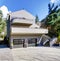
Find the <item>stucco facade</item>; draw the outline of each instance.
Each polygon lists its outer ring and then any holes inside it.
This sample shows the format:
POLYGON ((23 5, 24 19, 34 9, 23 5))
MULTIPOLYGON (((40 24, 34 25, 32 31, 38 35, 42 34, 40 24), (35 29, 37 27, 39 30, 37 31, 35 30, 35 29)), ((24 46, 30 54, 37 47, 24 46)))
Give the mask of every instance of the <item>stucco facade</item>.
POLYGON ((41 35, 43 34, 47 34, 48 32, 48 30, 46 29, 40 28, 40 26, 36 24, 35 23, 35 17, 25 10, 22 10, 18 11, 11 13, 8 15, 7 26, 7 36, 9 39, 10 46, 11 48, 16 47, 23 47, 32 46, 36 46, 39 40, 41 35))

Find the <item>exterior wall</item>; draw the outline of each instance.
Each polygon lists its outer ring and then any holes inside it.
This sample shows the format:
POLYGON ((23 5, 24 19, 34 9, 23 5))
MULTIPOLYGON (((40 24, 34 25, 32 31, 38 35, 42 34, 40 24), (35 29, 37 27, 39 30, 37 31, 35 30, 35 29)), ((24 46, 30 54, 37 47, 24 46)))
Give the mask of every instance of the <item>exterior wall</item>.
POLYGON ((48 32, 48 30, 46 29, 41 29, 43 28, 39 29, 26 28, 22 28, 16 27, 12 27, 11 30, 11 34, 47 34, 48 32))
POLYGON ((21 10, 19 11, 18 11, 10 13, 11 17, 16 17, 20 18, 18 17, 22 18, 23 17, 29 19, 35 19, 35 15, 34 17, 32 14, 25 10, 21 10))
POLYGON ((15 27, 24 28, 29 28, 31 24, 20 24, 16 23, 18 24, 12 24, 11 27, 15 27))
POLYGON ((14 19, 12 23, 22 23, 29 24, 33 24, 35 22, 34 19, 26 19, 28 20, 21 19, 23 20, 19 19, 14 19))
POLYGON ((35 23, 35 17, 25 10, 21 10, 19 11, 15 11, 17 12, 10 13, 10 21, 12 21, 12 23, 22 23, 31 24, 35 23))
MULTIPOLYGON (((13 39, 25 39, 25 44, 27 47, 28 43, 27 42, 29 38, 37 38, 37 43, 39 41, 40 35, 41 34, 47 34, 49 32, 47 31, 49 30, 45 29, 40 28, 42 29, 29 28, 29 26, 33 24, 34 22, 35 24, 35 17, 31 15, 31 14, 24 10, 19 11, 15 12, 14 12, 10 14, 9 15, 7 22, 7 37, 9 37, 9 39, 10 47, 13 48, 13 39)), ((19 45, 19 47, 20 47, 20 46, 19 45)))
POLYGON ((37 38, 37 44, 39 42, 40 36, 32 36, 34 37, 30 36, 11 36, 11 40, 10 45, 11 48, 17 47, 21 48, 19 47, 23 47, 22 43, 21 45, 14 45, 13 42, 14 39, 25 39, 25 42, 24 47, 30 46, 34 46, 34 42, 33 44, 28 44, 28 39, 33 38, 37 38))

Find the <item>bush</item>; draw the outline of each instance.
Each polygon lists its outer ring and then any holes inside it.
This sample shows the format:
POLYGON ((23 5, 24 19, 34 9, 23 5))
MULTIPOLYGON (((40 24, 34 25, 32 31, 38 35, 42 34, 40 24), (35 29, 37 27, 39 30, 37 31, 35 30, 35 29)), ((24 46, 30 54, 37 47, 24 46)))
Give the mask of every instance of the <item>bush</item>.
POLYGON ((56 43, 59 44, 60 42, 60 36, 59 34, 58 39, 56 43))

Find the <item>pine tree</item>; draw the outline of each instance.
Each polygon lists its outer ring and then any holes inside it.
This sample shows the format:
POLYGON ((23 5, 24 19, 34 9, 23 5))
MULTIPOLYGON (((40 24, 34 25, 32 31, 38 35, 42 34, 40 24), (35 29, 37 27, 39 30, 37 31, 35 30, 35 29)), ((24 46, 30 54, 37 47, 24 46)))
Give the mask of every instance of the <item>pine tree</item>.
POLYGON ((35 23, 39 22, 38 14, 37 16, 36 14, 35 23))

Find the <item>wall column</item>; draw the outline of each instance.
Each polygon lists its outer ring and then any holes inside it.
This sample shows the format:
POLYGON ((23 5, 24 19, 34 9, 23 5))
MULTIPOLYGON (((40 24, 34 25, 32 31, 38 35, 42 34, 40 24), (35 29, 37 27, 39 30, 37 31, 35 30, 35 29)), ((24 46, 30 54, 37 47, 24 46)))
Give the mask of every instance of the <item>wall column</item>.
POLYGON ((10 43, 10 47, 12 50, 13 46, 13 39, 11 37, 10 43))
POLYGON ((28 47, 28 38, 25 38, 25 40, 24 47, 28 47))

